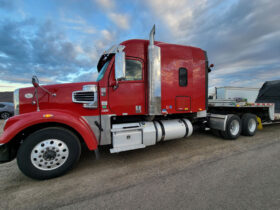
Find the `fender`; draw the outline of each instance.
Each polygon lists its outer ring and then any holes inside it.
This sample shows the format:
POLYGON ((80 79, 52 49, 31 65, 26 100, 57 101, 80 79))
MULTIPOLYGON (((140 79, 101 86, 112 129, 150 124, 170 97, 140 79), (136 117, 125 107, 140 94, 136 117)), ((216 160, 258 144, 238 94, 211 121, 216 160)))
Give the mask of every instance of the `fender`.
POLYGON ((87 146, 91 150, 95 150, 98 146, 98 142, 95 135, 90 127, 83 117, 79 116, 74 113, 66 111, 46 110, 42 110, 42 111, 26 113, 26 114, 17 115, 8 119, 4 127, 4 131, 0 139, 0 145, 5 144, 9 142, 19 133, 25 129, 31 126, 39 124, 48 122, 64 124, 74 129, 81 135, 87 146))

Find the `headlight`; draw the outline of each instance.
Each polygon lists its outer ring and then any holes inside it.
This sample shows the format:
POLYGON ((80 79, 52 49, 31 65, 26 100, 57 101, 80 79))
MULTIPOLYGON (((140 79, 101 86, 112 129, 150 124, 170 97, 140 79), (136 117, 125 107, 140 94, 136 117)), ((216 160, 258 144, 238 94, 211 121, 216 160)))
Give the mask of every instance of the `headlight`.
POLYGON ((16 89, 14 92, 14 115, 19 115, 19 89, 16 89))

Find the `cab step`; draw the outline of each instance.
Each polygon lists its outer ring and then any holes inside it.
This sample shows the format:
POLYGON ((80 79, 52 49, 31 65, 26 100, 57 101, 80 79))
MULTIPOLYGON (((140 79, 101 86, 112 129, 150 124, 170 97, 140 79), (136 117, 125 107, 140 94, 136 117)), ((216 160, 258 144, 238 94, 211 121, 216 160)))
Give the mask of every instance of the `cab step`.
POLYGON ((134 145, 130 145, 119 147, 117 147, 110 149, 110 153, 118 153, 120 152, 132 150, 145 148, 146 146, 143 144, 138 144, 134 145))

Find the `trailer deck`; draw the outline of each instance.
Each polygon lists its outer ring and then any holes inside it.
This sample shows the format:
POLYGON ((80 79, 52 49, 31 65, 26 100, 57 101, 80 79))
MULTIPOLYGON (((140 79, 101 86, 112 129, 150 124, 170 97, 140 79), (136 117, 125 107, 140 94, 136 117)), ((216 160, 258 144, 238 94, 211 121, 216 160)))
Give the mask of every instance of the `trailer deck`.
POLYGON ((262 117, 262 121, 272 121, 279 120, 280 118, 280 113, 275 113, 275 104, 273 103, 250 103, 242 101, 239 101, 231 99, 213 99, 215 100, 210 100, 208 101, 208 105, 210 110, 216 110, 220 108, 224 111, 228 108, 236 110, 238 112, 246 112, 247 110, 251 110, 255 113, 257 114, 258 113, 262 116, 268 116, 268 118, 266 118, 262 117))

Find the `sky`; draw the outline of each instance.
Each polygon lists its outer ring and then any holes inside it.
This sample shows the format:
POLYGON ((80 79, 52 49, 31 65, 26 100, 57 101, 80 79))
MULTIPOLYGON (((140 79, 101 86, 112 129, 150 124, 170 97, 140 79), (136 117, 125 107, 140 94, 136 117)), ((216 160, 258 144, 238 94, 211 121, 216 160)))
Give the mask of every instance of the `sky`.
POLYGON ((246 87, 260 87, 264 81, 280 79, 280 1, 270 0, 201 0, 197 1, 191 0, 72 0, 0 0, 0 91, 12 91, 17 88, 30 86, 32 75, 37 75, 42 84, 48 84, 87 81, 95 81, 97 76, 96 67, 100 55, 111 46, 128 39, 147 39, 152 26, 156 23, 156 40, 171 43, 194 46, 207 51, 209 60, 215 66, 209 77, 209 87, 229 86, 246 87))

